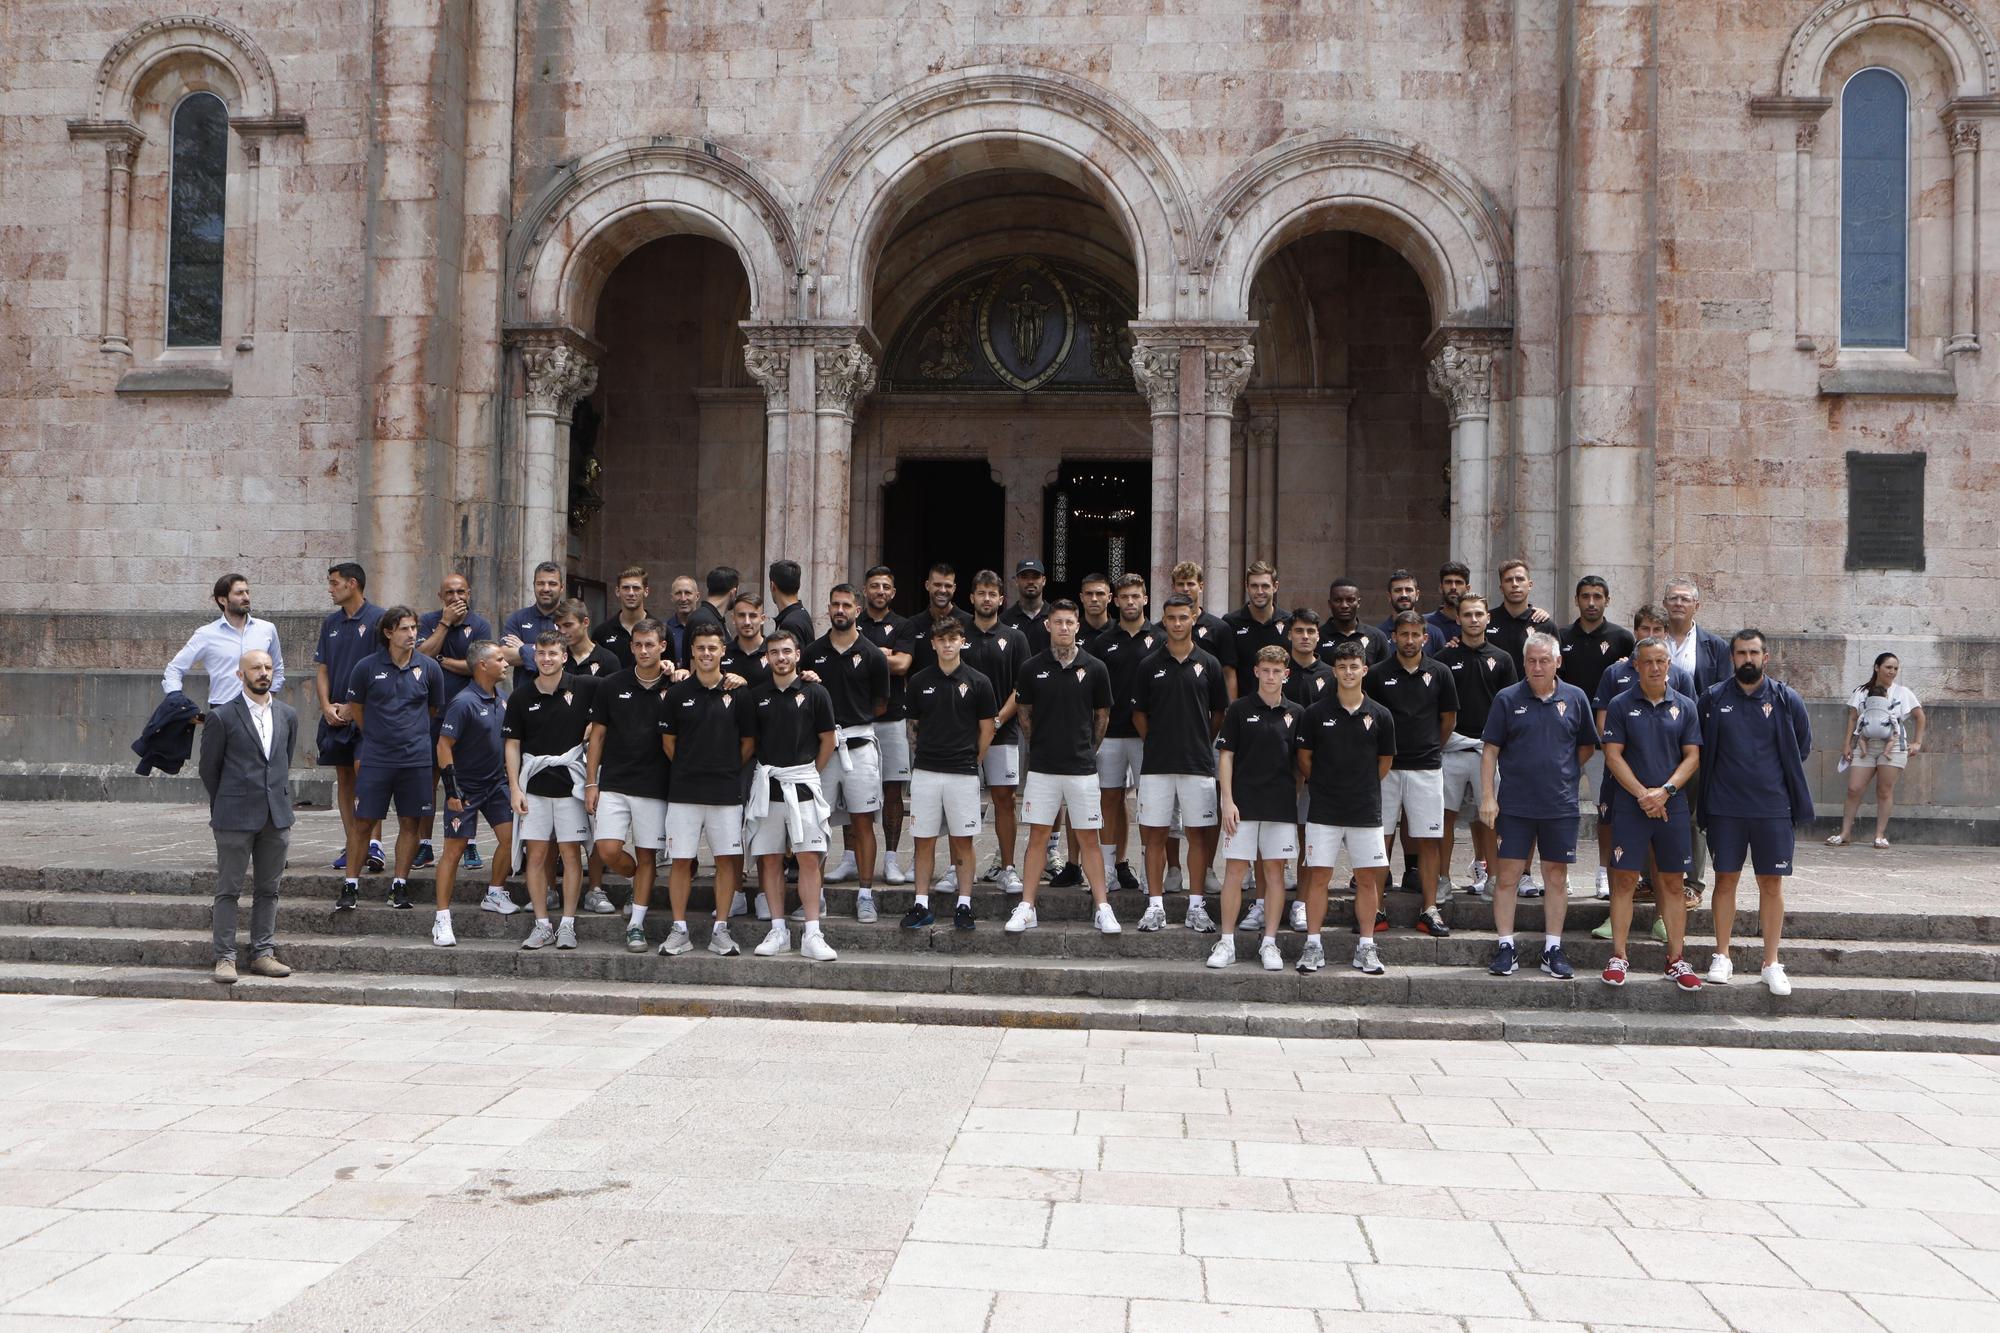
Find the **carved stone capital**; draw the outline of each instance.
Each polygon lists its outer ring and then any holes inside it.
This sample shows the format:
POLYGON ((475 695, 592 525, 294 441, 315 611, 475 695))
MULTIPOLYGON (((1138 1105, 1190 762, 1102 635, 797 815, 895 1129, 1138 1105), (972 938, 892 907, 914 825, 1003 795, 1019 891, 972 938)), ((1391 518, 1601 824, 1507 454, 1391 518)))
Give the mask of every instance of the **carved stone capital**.
POLYGON ((1795 127, 1795 145, 1800 152, 1809 152, 1815 147, 1819 126, 1818 121, 1803 121, 1795 127))
POLYGON ((767 411, 780 412, 787 410, 789 399, 790 349, 786 346, 753 343, 745 344, 744 356, 747 373, 765 390, 767 411))
POLYGON ((1151 412, 1155 415, 1168 415, 1178 412, 1180 351, 1177 346, 1148 345, 1143 343, 1134 346, 1131 357, 1132 370, 1139 391, 1147 398, 1151 412))
POLYGON ((1979 124, 1974 120, 1967 118, 1953 120, 1949 127, 1950 148, 1953 154, 1975 152, 1980 148, 1981 133, 1979 124))
POLYGON ((531 414, 551 415, 561 418, 571 415, 576 403, 594 391, 598 380, 598 366, 580 349, 566 341, 523 343, 520 348, 524 369, 527 408, 531 414))
POLYGON ((851 416, 860 400, 875 387, 877 380, 876 363, 857 342, 842 345, 814 347, 814 358, 816 407, 822 411, 834 411, 851 416))
POLYGON ((1470 419, 1485 419, 1490 415, 1495 360, 1504 345, 1504 336, 1485 331, 1445 329, 1433 337, 1430 348, 1431 358, 1427 368, 1427 380, 1430 391, 1444 401, 1454 422, 1470 419))
POLYGON ((126 121, 101 121, 71 120, 67 126, 70 139, 101 142, 105 149, 107 166, 113 170, 129 170, 145 135, 136 124, 126 121))
POLYGON ((1204 395, 1206 411, 1211 415, 1228 415, 1233 413, 1235 402, 1247 385, 1254 369, 1255 355, 1254 346, 1247 341, 1231 346, 1208 348, 1205 353, 1205 376, 1204 395))

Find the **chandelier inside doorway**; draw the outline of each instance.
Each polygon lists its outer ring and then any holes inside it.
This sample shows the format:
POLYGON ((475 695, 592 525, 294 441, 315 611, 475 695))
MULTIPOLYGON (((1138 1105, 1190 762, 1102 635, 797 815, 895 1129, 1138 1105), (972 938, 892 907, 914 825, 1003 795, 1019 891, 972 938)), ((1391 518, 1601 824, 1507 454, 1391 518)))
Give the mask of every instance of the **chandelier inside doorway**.
POLYGON ((1144 505, 1149 479, 1149 464, 1125 461, 1078 460, 1065 463, 1049 489, 1047 525, 1051 543, 1050 582, 1067 595, 1088 574, 1102 574, 1114 582, 1135 565, 1143 567, 1144 536, 1141 530, 1147 521, 1144 505))

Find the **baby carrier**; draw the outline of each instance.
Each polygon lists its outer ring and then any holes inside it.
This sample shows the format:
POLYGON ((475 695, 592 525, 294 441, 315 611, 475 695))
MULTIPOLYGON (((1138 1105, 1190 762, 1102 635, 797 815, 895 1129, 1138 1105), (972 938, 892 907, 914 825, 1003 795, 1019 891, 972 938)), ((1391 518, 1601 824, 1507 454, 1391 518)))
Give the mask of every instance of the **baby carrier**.
POLYGON ((1864 694, 1857 712, 1855 735, 1858 739, 1874 742, 1885 741, 1890 742, 1889 748, 1900 749, 1903 745, 1903 727, 1901 714, 1887 695, 1864 694))

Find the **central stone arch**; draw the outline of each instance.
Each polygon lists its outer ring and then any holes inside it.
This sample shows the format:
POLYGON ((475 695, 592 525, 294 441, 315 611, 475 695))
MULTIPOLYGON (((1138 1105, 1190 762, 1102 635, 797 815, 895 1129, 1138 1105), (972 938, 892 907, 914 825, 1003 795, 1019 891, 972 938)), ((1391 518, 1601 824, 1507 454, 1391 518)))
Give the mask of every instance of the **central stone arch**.
POLYGON ((1024 169, 1048 173, 1086 190, 1119 220, 1134 249, 1141 318, 1169 318, 1174 310, 1177 276, 1195 239, 1188 181, 1156 128, 1102 89, 1060 74, 1013 67, 984 67, 951 72, 917 84, 868 114, 842 138, 820 171, 809 206, 805 239, 816 286, 807 301, 813 318, 868 326, 876 255, 903 208, 949 179, 976 171, 1024 169))

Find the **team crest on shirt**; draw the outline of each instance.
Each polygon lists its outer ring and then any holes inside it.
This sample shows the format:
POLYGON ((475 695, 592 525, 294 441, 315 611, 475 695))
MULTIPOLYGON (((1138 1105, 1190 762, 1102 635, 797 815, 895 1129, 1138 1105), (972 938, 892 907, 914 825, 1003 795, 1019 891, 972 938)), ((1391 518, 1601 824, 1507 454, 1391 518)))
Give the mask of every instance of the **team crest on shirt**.
POLYGON ((367 631, 365 624, 357 624, 356 633, 357 631, 357 636, 365 636, 367 631))
POLYGON ((1677 720, 1680 712, 1678 705, 1670 705, 1669 710, 1670 720, 1677 720))
POLYGON ((566 705, 573 704, 574 700, 574 692, 566 689, 563 693, 563 698, 566 705))
POLYGON ((1495 670, 1497 664, 1495 659, 1489 657, 1483 659, 1485 664, 1485 669, 1490 673, 1495 670))
POLYGON ((1289 713, 1285 713, 1282 719, 1284 725, 1288 728, 1292 727, 1294 723, 1294 717, 1289 713))
POLYGON ((1421 674, 1421 678, 1424 684, 1428 687, 1432 682, 1432 673, 1426 671, 1421 674))
POLYGON ((1559 717, 1566 717, 1567 705, 1565 700, 1558 699, 1555 703, 1555 707, 1558 713, 1559 717))
MULTIPOLYGON (((725 708, 732 706, 733 702, 733 695, 728 692, 724 692, 721 697, 721 702, 725 708)), ((692 700, 690 700, 688 705, 692 706, 692 700)))
POLYGON ((1079 667, 1075 669, 1075 677, 1080 683, 1084 681, 1086 677, 1086 668, 1079 667))
POLYGON ((958 692, 961 697, 965 697, 969 692, 969 682, 961 682, 958 686, 958 692))
POLYGON ((1372 726, 1373 720, 1371 716, 1363 714, 1361 721, 1365 731, 1372 731, 1372 726))
POLYGON ((1773 711, 1773 705, 1769 702, 1765 702, 1762 706, 1762 713, 1767 718, 1771 716, 1773 711))
POLYGON ((1610 649, 1610 645, 1608 641, 1604 641, 1599 644, 1601 655, 1607 655, 1610 649))
POLYGON ((1196 662, 1193 667, 1194 674, 1198 679, 1202 676, 1204 669, 1203 664, 1196 662))
POLYGON ((795 695, 795 705, 803 709, 807 702, 807 698, 802 691, 795 695))
POLYGON ((1622 846, 1614 846, 1613 851, 1613 855, 1614 861, 1623 861, 1624 855, 1622 846))
POLYGON ((1324 676, 1314 679, 1315 692, 1323 691, 1326 681, 1324 676))
POLYGON ((1149 649, 1153 646, 1154 640, 1153 636, 1148 634, 1143 636, 1143 642, 1145 647, 1149 649))
POLYGON ((857 652, 851 655, 851 665, 857 668, 861 666, 863 658, 861 654, 857 652))

